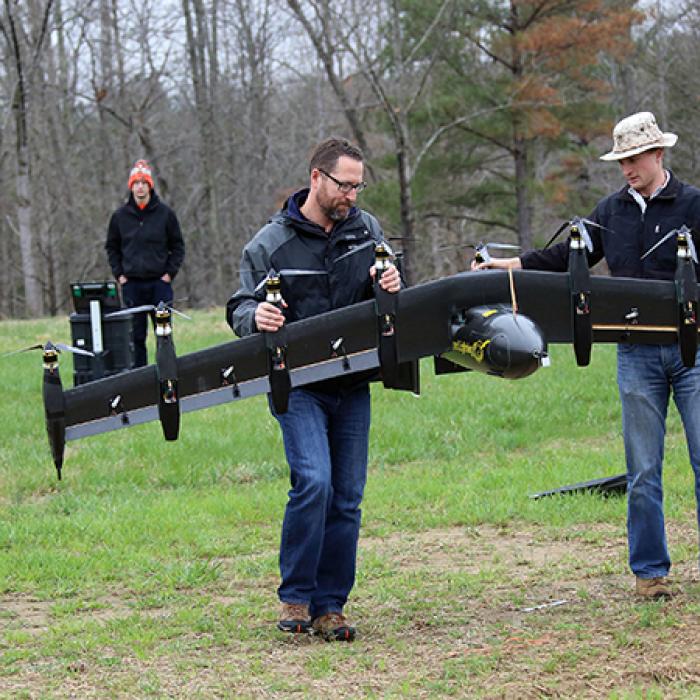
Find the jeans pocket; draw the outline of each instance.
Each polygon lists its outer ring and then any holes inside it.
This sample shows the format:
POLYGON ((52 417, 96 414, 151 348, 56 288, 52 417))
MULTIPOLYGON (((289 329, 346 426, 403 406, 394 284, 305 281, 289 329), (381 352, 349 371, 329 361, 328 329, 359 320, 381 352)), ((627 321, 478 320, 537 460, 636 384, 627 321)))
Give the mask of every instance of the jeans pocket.
POLYGON ((625 354, 633 353, 637 348, 637 344, 633 343, 619 343, 617 347, 619 352, 625 354))

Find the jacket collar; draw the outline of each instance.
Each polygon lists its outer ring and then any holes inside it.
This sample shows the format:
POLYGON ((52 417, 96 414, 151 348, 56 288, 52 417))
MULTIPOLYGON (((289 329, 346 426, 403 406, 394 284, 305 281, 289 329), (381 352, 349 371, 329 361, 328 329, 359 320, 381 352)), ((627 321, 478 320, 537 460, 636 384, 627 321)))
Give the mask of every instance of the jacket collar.
POLYGON ((353 206, 344 220, 336 223, 328 234, 320 225, 309 220, 302 214, 301 209, 309 193, 309 188, 303 188, 290 196, 280 212, 272 219, 291 225, 295 228, 314 235, 318 235, 328 238, 338 232, 353 229, 361 220, 360 211, 357 207, 353 206))
MULTIPOLYGON (((675 176, 671 170, 669 170, 669 178, 668 182, 662 191, 657 194, 653 199, 665 199, 670 200, 676 198, 680 192, 682 184, 675 176)), ((628 190, 628 186, 625 186, 615 194, 616 198, 634 202, 634 199, 628 190)))

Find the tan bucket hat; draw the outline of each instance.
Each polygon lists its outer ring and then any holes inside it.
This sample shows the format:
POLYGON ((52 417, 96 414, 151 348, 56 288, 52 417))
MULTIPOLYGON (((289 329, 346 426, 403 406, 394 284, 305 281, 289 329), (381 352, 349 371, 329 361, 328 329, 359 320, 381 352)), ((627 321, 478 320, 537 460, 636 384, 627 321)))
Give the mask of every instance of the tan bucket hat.
POLYGON ((665 133, 660 130, 654 116, 651 112, 639 112, 623 119, 616 124, 613 131, 613 150, 599 158, 605 161, 615 161, 635 155, 654 148, 671 147, 677 142, 678 136, 672 133, 665 133))

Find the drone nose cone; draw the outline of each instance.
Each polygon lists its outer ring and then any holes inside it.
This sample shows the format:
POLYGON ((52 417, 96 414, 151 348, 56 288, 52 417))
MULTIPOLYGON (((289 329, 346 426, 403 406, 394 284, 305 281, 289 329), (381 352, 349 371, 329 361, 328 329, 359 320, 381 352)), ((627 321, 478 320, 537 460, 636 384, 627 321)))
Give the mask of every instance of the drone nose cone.
POLYGON ((492 362, 503 369, 501 376, 510 379, 524 378, 535 372, 541 365, 542 358, 547 355, 545 348, 545 343, 541 331, 529 317, 504 314, 496 322, 502 331, 494 343, 493 356, 492 362))

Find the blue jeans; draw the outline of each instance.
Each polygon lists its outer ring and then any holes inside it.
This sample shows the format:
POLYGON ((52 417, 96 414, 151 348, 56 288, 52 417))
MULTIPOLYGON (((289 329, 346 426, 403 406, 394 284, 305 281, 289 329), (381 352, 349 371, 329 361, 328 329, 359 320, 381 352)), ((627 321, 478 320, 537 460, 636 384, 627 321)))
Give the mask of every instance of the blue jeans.
POLYGON ((280 551, 281 584, 277 590, 281 602, 309 604, 312 618, 331 612, 341 612, 355 581, 356 558, 361 516, 360 506, 366 481, 370 417, 370 398, 368 386, 343 396, 301 389, 291 391, 287 414, 276 415, 270 403, 271 411, 281 425, 286 456, 290 468, 291 488, 283 522, 280 551))
MULTIPOLYGON (((128 307, 132 307, 151 304, 155 306, 162 301, 168 303, 173 301, 173 290, 171 284, 159 279, 150 280, 130 279, 122 286, 122 291, 124 302, 128 307)), ((147 355, 146 342, 148 317, 154 318, 152 313, 145 312, 132 315, 132 323, 135 360, 134 366, 139 367, 147 364, 147 355)))
MULTIPOLYGON (((691 462, 695 477, 696 505, 700 503, 700 350, 698 354, 695 368, 686 368, 682 363, 678 345, 631 345, 618 345, 618 383, 622 405, 623 431, 626 458, 628 490, 628 514, 627 521, 630 569, 640 578, 650 578, 668 575, 671 564, 666 540, 663 507, 662 472, 666 418, 671 390, 683 423, 691 462)), ((700 528, 700 506, 698 512, 698 525, 700 528)))

